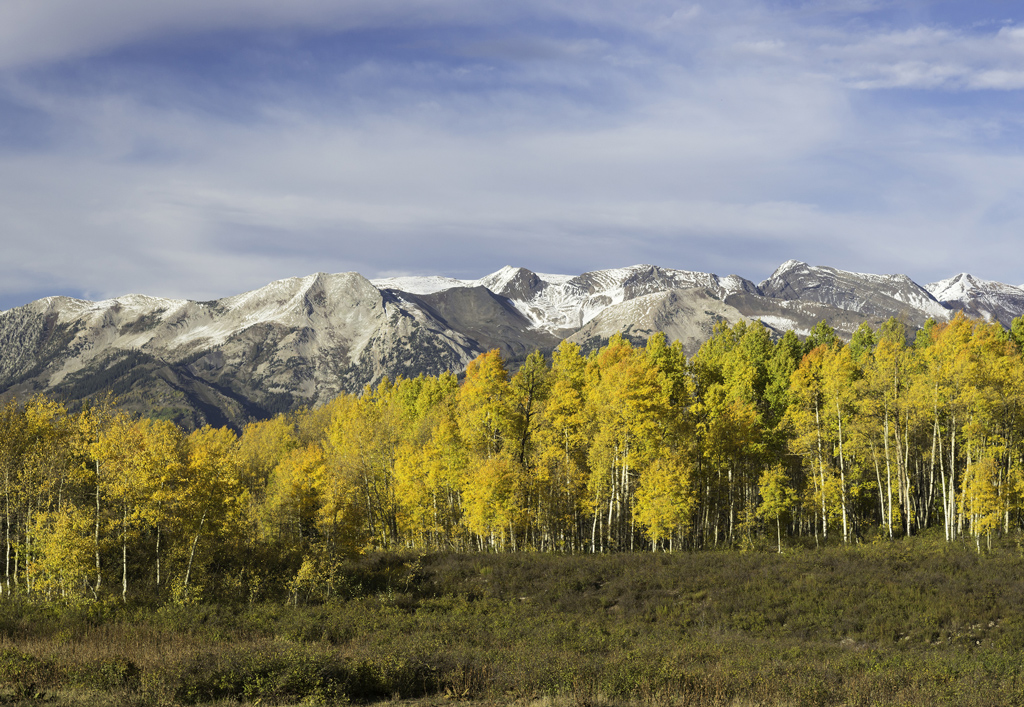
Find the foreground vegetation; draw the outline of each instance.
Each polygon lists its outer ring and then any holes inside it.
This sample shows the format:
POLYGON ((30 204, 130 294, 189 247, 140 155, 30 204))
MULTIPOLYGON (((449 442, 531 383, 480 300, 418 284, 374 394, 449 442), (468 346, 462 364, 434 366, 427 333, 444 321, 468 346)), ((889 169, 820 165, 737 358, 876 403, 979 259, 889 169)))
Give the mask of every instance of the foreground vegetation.
POLYGON ((9 704, 126 705, 343 703, 417 699, 430 705, 465 699, 487 704, 834 705, 1010 705, 1024 701, 1024 590, 1020 550, 1010 543, 980 557, 971 547, 946 543, 940 536, 870 546, 794 549, 781 556, 771 551, 593 555, 520 554, 374 554, 346 561, 337 593, 326 602, 299 595, 293 602, 139 605, 103 602, 63 605, 12 598, 0 604, 0 701, 9 704))

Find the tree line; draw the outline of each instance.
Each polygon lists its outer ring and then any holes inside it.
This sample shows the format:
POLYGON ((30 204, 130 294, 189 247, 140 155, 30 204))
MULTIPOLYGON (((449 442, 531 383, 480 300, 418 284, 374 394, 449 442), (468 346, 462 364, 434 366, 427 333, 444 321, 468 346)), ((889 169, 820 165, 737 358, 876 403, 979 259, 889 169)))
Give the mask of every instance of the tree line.
POLYGON ((471 361, 461 382, 454 374, 389 381, 318 407, 247 424, 241 432, 207 427, 187 434, 172 423, 119 413, 110 400, 74 412, 43 396, 0 410, 0 468, 4 556, 0 592, 63 599, 155 597, 185 602, 213 595, 252 599, 342 592, 344 557, 366 549, 598 552, 736 547, 767 537, 781 550, 786 538, 833 544, 905 536, 940 527, 947 541, 969 536, 978 547, 1021 527, 1024 496, 1024 319, 1010 329, 958 316, 948 323, 929 322, 908 342, 903 325, 892 319, 875 330, 863 324, 845 344, 824 321, 802 341, 791 331, 775 341, 759 322, 719 325, 693 358, 658 334, 639 347, 618 335, 588 356, 566 341, 549 358, 534 352, 512 376, 497 350, 471 361))

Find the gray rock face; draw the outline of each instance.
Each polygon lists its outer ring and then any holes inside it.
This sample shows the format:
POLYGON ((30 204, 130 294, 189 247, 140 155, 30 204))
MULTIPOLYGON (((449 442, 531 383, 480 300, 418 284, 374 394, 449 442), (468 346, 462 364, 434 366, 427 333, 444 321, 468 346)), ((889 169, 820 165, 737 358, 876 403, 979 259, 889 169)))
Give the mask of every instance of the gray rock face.
MULTIPOLYGON (((454 288, 440 292, 421 296, 414 301, 448 327, 467 336, 474 345, 483 350, 499 349, 505 358, 522 359, 534 350, 554 348, 561 339, 546 331, 534 328, 528 318, 517 309, 509 296, 494 293, 482 286, 454 288)), ((516 285, 504 289, 514 293, 525 292, 516 285)))
POLYGON ((645 340, 657 332, 664 332, 669 341, 679 341, 688 355, 693 355, 710 336, 716 323, 723 322, 732 325, 747 318, 740 311, 701 288, 666 290, 645 295, 608 307, 568 339, 586 349, 592 349, 618 332, 633 340, 645 340))
POLYGON ((639 342, 660 331, 693 354, 719 321, 759 320, 779 334, 790 329, 804 335, 823 318, 847 337, 863 322, 876 326, 892 316, 915 328, 929 318, 946 320, 957 310, 1004 324, 1024 313, 1024 290, 963 275, 922 288, 904 275, 866 275, 789 261, 758 286, 743 278, 641 265, 572 276, 541 274, 510 266, 473 282, 441 277, 392 278, 372 283, 356 273, 318 274, 274 282, 260 289, 208 303, 131 295, 96 303, 54 296, 0 314, 0 397, 47 392, 73 404, 112 390, 127 409, 175 420, 188 427, 206 424, 235 425, 301 405, 316 405, 344 391, 354 392, 383 378, 460 371, 478 354, 496 347, 513 365, 535 349, 551 350, 564 338, 593 347, 619 331, 639 342))
POLYGON ((766 298, 820 304, 831 308, 853 312, 869 317, 906 316, 918 325, 929 317, 945 319, 949 311, 927 291, 905 275, 874 275, 848 272, 790 260, 784 264, 758 287, 766 298))
POLYGON ((194 426, 208 423, 236 425, 299 405, 314 405, 345 391, 356 391, 386 375, 393 376, 459 370, 485 349, 420 307, 386 291, 382 292, 357 274, 319 275, 279 281, 252 292, 205 303, 129 296, 97 303, 56 299, 44 300, 0 314, 0 389, 7 395, 22 395, 44 390, 73 402, 112 389, 126 407, 194 426))

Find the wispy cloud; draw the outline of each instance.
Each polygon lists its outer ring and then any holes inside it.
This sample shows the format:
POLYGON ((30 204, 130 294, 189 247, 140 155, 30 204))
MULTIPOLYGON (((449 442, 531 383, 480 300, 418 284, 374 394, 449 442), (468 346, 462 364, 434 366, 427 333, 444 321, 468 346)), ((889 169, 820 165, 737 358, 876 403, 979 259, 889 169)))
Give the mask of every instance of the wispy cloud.
POLYGON ((1016 90, 1021 88, 1021 77, 1024 72, 1024 30, 1016 27, 1003 27, 997 30, 968 28, 954 30, 940 27, 918 26, 866 36, 841 36, 839 42, 818 48, 817 52, 822 60, 828 62, 836 73, 855 87, 865 89, 898 88, 973 90, 1016 90))
POLYGON ((428 271, 475 277, 511 262, 551 273, 652 261, 669 266, 734 272, 759 280, 790 256, 862 271, 903 271, 924 282, 968 268, 988 278, 1024 281, 1010 256, 1023 219, 1020 91, 1024 76, 1024 29, 980 16, 954 21, 893 13, 893 3, 617 2, 500 4, 460 1, 194 0, 160 4, 108 0, 38 3, 16 1, 0 5, 0 229, 6 258, 0 261, 0 308, 45 291, 106 297, 130 291, 208 299, 313 270, 358 270, 366 274, 428 271), (981 243, 962 253, 967 238, 981 243))

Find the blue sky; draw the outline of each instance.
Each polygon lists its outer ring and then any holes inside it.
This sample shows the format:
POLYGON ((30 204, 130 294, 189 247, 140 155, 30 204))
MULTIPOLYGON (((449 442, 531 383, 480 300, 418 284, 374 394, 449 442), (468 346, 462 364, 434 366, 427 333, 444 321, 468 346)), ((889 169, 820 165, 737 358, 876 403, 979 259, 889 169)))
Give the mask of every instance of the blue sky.
POLYGON ((907 274, 922 284, 963 272, 1016 285, 1024 283, 1024 2, 725 1, 704 3, 652 0, 557 3, 468 0, 178 0, 174 3, 140 3, 135 0, 8 0, 0 6, 0 310, 52 293, 97 299, 133 292, 200 299, 230 295, 289 276, 354 270, 371 277, 412 273, 476 278, 511 263, 542 272, 572 273, 642 263, 763 279, 788 258, 855 271, 907 274))

